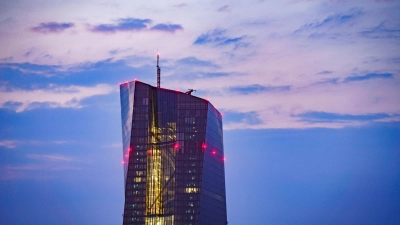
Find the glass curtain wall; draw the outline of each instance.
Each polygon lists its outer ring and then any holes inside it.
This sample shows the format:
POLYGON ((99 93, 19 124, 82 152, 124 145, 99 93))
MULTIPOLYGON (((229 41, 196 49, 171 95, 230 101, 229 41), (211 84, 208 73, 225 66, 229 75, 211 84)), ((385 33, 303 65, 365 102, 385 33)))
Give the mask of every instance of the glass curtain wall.
POLYGON ((192 224, 226 224, 226 209, 221 116, 219 112, 206 100, 180 92, 158 88, 139 82, 132 82, 121 85, 121 110, 123 133, 125 184, 125 203, 123 224, 169 225, 192 224))

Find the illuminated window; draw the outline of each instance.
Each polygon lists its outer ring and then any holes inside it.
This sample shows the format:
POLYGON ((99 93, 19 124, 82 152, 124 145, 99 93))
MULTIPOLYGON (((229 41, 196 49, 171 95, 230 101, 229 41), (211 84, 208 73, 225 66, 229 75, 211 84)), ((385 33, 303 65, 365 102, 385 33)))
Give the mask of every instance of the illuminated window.
POLYGON ((200 190, 198 188, 185 188, 185 193, 196 193, 200 190))

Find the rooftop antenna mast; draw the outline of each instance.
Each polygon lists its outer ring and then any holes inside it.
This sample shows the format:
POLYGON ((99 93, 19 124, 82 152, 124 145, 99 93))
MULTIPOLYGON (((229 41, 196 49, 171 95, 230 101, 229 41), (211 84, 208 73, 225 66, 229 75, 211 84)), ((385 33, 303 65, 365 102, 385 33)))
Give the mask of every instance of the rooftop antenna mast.
POLYGON ((160 88, 160 76, 161 70, 159 66, 159 53, 157 53, 157 88, 160 88))

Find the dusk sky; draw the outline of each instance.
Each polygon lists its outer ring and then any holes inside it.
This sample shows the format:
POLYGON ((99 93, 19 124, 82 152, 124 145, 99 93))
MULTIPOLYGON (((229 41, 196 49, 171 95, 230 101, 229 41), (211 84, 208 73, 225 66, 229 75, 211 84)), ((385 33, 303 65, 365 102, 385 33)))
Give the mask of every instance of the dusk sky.
POLYGON ((79 225, 96 224, 121 224, 124 202, 124 183, 122 161, 122 144, 119 91, 119 84, 134 79, 156 86, 156 53, 160 53, 161 87, 176 90, 195 89, 194 95, 209 100, 223 115, 228 225, 261 224, 282 225, 291 224, 400 224, 400 0, 339 0, 159 1, 82 1, 0 0, 0 225, 39 224, 79 225))

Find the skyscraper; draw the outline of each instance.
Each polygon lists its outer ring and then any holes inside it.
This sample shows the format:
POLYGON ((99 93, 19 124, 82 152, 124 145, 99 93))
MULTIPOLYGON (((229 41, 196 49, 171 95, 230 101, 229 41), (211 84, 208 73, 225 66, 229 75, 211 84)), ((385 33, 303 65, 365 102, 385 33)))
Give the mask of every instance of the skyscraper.
POLYGON ((138 81, 132 81, 120 85, 121 110, 123 142, 123 159, 125 183, 125 201, 123 219, 123 224, 185 225, 208 224, 212 225, 227 224, 225 185, 222 119, 218 110, 208 101, 191 95, 190 92, 184 93, 152 86, 138 81))

